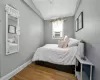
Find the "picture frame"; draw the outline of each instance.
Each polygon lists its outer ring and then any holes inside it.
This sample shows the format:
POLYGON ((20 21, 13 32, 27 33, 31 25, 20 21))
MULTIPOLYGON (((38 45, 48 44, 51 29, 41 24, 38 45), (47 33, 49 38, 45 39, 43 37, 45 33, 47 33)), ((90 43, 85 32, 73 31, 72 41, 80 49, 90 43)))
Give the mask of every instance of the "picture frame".
POLYGON ((83 27, 83 12, 81 12, 78 18, 78 30, 81 30, 83 27))
POLYGON ((77 32, 83 28, 83 13, 82 11, 76 20, 76 32, 77 32))
POLYGON ((12 25, 8 25, 8 33, 15 34, 16 34, 16 27, 12 25))
POLYGON ((78 29, 78 19, 77 17, 76 22, 75 30, 77 33, 78 29))

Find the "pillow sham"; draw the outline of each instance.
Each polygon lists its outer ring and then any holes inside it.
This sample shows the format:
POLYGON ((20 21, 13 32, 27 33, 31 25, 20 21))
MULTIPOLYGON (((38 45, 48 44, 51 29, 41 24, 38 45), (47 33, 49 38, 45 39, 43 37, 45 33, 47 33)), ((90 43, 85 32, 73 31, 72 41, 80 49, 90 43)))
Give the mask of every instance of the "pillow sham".
POLYGON ((69 39, 69 38, 66 34, 64 38, 65 39, 59 40, 58 41, 58 47, 63 48, 67 48, 68 47, 69 39))
POLYGON ((78 49, 79 55, 81 58, 84 58, 84 43, 81 43, 81 41, 78 45, 78 49))
POLYGON ((64 42, 64 40, 58 40, 58 47, 63 48, 64 42))
POLYGON ((81 41, 73 38, 70 38, 69 40, 68 47, 78 46, 78 43, 81 41))
POLYGON ((68 46, 69 40, 68 36, 66 39, 65 37, 63 48, 67 48, 68 46))
POLYGON ((66 35, 65 34, 64 41, 69 38, 68 37, 67 35, 66 35))

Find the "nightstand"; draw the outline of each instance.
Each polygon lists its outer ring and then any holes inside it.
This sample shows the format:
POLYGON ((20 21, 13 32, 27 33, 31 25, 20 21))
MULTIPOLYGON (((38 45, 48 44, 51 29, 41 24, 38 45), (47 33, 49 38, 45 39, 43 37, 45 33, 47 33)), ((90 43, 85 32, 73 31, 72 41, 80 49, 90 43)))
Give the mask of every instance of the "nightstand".
POLYGON ((75 76, 76 76, 78 80, 92 80, 93 76, 93 69, 94 65, 85 57, 85 59, 81 59, 79 56, 75 56, 76 58, 75 72, 75 76))

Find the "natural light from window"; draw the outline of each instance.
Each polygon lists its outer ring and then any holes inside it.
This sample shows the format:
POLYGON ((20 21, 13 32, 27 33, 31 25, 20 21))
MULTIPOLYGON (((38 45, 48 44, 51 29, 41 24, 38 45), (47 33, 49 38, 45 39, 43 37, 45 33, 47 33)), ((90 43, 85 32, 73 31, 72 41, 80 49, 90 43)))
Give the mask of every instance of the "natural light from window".
POLYGON ((63 38, 63 20, 56 20, 58 21, 53 21, 52 24, 52 38, 54 39, 58 39, 63 38))

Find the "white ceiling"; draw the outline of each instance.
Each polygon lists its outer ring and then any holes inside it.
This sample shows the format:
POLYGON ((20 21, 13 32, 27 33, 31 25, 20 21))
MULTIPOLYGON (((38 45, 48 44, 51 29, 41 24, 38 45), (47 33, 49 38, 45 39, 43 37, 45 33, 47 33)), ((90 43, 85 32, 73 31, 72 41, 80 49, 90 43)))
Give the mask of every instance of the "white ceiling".
POLYGON ((52 19, 65 17, 72 16, 74 15, 77 5, 77 4, 79 0, 32 0, 37 9, 39 10, 42 15, 42 18, 43 16, 44 20, 47 20, 52 19))

